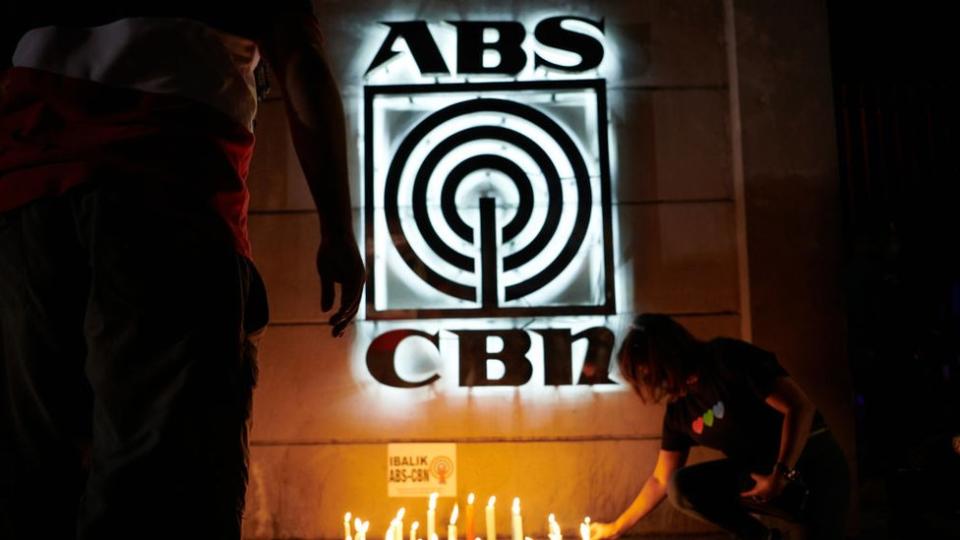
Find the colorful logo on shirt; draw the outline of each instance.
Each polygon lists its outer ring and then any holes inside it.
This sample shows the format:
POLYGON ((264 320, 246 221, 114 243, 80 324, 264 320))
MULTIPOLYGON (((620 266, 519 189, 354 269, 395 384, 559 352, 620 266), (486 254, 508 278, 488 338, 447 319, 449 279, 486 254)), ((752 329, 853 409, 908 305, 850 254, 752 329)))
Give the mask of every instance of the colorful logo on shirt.
POLYGON ((716 422, 724 417, 725 409, 723 402, 719 401, 714 406, 692 422, 692 430, 698 435, 703 434, 704 426, 708 427, 712 427, 716 422))

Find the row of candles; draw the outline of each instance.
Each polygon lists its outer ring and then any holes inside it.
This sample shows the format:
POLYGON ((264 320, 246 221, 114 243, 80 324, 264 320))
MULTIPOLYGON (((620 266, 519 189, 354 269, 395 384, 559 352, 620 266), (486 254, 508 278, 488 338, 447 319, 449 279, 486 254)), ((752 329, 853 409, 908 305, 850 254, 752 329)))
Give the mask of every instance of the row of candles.
MULTIPOLYGON (((365 540, 370 523, 347 512, 344 517, 344 530, 345 540, 365 540)), ((426 520, 426 540, 440 540, 436 530, 436 509, 438 494, 433 492, 429 498, 426 520)), ((523 535, 523 523, 519 497, 513 499, 511 526, 512 540, 531 540, 523 535)), ((401 508, 391 522, 384 536, 384 540, 404 540, 404 525, 405 509, 401 508)), ((467 499, 467 504, 464 518, 466 531, 465 540, 482 540, 475 533, 474 507, 475 495, 470 493, 467 499)), ((496 496, 490 496, 485 510, 486 540, 497 540, 495 521, 495 510, 496 496)), ((459 505, 455 504, 450 516, 447 531, 447 540, 458 540, 457 521, 459 517, 459 505)), ((553 513, 548 516, 548 540, 562 540, 561 529, 553 513)), ((590 517, 585 517, 579 528, 580 540, 590 540, 590 517)), ((420 524, 417 520, 410 524, 408 540, 424 540, 418 537, 420 524)))

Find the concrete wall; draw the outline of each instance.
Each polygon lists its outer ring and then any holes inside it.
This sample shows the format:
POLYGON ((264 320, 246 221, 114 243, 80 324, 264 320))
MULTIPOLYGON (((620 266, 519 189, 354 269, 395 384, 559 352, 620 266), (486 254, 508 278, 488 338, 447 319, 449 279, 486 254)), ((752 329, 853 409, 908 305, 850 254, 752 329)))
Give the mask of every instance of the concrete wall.
POLYGON ((846 349, 846 322, 841 285, 842 246, 839 174, 836 141, 826 6, 820 1, 773 4, 764 1, 738 0, 736 19, 748 236, 754 343, 779 353, 780 359, 820 408, 844 448, 854 471, 854 438, 852 384, 846 349))
MULTIPOLYGON (((732 128, 724 4, 715 0, 468 2, 330 1, 316 3, 347 111, 358 238, 362 221, 360 148, 362 73, 386 32, 379 20, 487 18, 530 20, 530 14, 573 14, 606 19, 608 58, 598 75, 608 79, 616 264, 620 277, 617 313, 604 322, 620 336, 636 312, 653 311, 675 314, 700 337, 739 336, 752 319, 757 341, 780 354, 788 368, 806 383, 839 361, 838 312, 835 289, 823 289, 834 269, 815 265, 824 258, 831 262, 836 209, 829 187, 834 169, 825 34, 793 32, 780 39, 798 64, 814 59, 805 88, 792 90, 766 110, 765 89, 787 87, 779 78, 796 75, 769 69, 774 29, 765 26, 787 20, 770 7, 737 4, 737 25, 748 28, 738 47, 745 69, 738 78, 744 93, 744 175, 735 176, 737 132, 732 128), (802 100, 820 100, 803 111, 806 143, 797 148, 794 132, 778 123, 802 100), (748 306, 747 275, 755 292, 748 306), (789 205, 798 194, 804 205, 789 205), (784 157, 803 151, 795 162, 784 157)), ((386 445, 390 442, 431 440, 458 443, 460 503, 468 491, 505 500, 522 497, 528 535, 545 537, 546 513, 555 512, 569 537, 583 516, 610 520, 631 501, 651 468, 656 454, 662 408, 642 406, 629 391, 589 392, 558 389, 453 397, 428 389, 410 390, 400 401, 363 375, 363 345, 389 325, 360 319, 341 340, 332 339, 319 306, 319 289, 312 261, 320 232, 285 127, 282 104, 275 98, 262 105, 257 126, 258 147, 250 178, 252 200, 250 224, 255 258, 270 291, 272 323, 262 347, 260 383, 255 398, 248 511, 244 529, 246 538, 334 538, 342 535, 342 514, 348 510, 372 520, 371 536, 380 537, 396 509, 405 505, 409 514, 422 514, 426 500, 386 498, 386 445)), ((709 530, 665 505, 637 527, 636 532, 691 532, 709 530)), ((810 388, 832 421, 849 428, 845 378, 837 385, 810 388)), ((508 532, 509 512, 502 505, 497 529, 508 532)), ((812 25, 825 24, 821 9, 808 14, 812 25)), ((448 515, 453 499, 440 500, 440 516, 448 515)), ((695 459, 706 459, 710 452, 695 452, 695 459)))

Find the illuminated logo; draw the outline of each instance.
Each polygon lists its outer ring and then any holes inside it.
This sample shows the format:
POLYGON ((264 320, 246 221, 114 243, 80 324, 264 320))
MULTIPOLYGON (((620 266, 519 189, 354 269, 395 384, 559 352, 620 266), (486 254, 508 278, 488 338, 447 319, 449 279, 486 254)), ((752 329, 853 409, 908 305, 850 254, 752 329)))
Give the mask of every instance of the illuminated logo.
POLYGON ((437 479, 440 484, 445 484, 448 478, 450 477, 454 470, 455 465, 452 459, 446 456, 436 456, 431 460, 429 467, 430 474, 437 479))
MULTIPOLYGON (((615 314, 615 303, 606 89, 603 78, 574 78, 598 67, 604 55, 602 42, 588 32, 603 32, 603 22, 572 16, 543 19, 534 30, 535 43, 550 50, 528 49, 524 26, 517 22, 447 21, 456 29, 455 65, 447 60, 424 21, 385 23, 390 29, 367 70, 368 81, 382 81, 392 62, 405 57, 423 73, 481 78, 416 84, 368 84, 364 90, 365 244, 369 273, 366 313, 367 320, 601 316, 615 314), (533 58, 534 67, 563 75, 530 80, 519 75, 533 58), (397 49, 402 39, 407 50, 397 49)), ((545 385, 606 384, 614 334, 604 327, 586 328, 576 333, 547 324, 528 329, 450 330, 459 340, 459 386, 517 386, 530 381, 533 370, 528 354, 533 339, 542 340, 545 385), (586 342, 586 357, 578 377, 571 370, 574 342, 586 342), (500 376, 488 373, 487 360, 498 360, 504 368, 500 376), (498 352, 487 349, 491 337, 503 343, 498 352)), ((404 389, 428 385, 440 378, 439 373, 409 381, 398 374, 395 355, 400 342, 413 337, 424 338, 439 349, 439 334, 400 328, 377 336, 366 351, 369 373, 380 383, 404 389)))
MULTIPOLYGON (((446 21, 456 29, 456 71, 460 74, 490 74, 517 75, 527 66, 527 54, 524 47, 527 32, 521 23, 514 21, 446 21)), ((543 54, 534 52, 534 67, 570 73, 583 73, 599 66, 604 56, 603 44, 583 30, 595 29, 602 34, 604 29, 603 19, 597 21, 577 16, 548 17, 536 25, 534 32, 537 44, 544 49, 543 54)), ((383 22, 390 30, 367 70, 367 76, 402 54, 394 48, 399 40, 403 40, 421 74, 449 74, 451 71, 426 21, 383 22)))
POLYGON ((607 161, 605 84, 600 80, 510 82, 367 87, 367 254, 373 258, 367 313, 369 319, 424 317, 430 318, 592 314, 612 314, 614 299, 610 237, 609 171, 607 161))

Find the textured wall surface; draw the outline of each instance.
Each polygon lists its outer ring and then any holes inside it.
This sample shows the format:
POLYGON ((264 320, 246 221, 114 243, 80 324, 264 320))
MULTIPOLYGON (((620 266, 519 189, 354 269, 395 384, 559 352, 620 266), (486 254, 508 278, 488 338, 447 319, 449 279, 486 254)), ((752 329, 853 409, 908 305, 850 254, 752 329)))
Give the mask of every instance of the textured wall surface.
MULTIPOLYGON (((371 536, 380 537, 397 507, 422 515, 425 499, 387 499, 386 446, 389 442, 426 440, 458 443, 459 502, 472 490, 482 499, 494 493, 503 503, 515 496, 522 497, 528 535, 545 537, 546 513, 555 512, 569 537, 582 516, 611 520, 633 499, 656 457, 662 408, 642 406, 627 390, 597 392, 573 388, 523 388, 503 392, 449 395, 430 388, 387 392, 364 372, 364 346, 375 335, 404 322, 378 323, 361 319, 339 340, 332 338, 319 307, 319 288, 312 263, 320 232, 286 128, 282 103, 275 97, 262 105, 256 129, 257 151, 251 173, 251 230, 255 258, 270 292, 272 324, 262 344, 260 381, 255 398, 248 511, 244 531, 248 538, 335 538, 342 535, 342 515, 348 510, 372 520, 371 536)), ((606 20, 607 56, 598 74, 608 83, 615 240, 614 259, 618 274, 617 313, 602 322, 620 337, 634 314, 647 311, 676 314, 698 337, 739 336, 743 312, 738 254, 747 246, 738 239, 723 3, 715 0, 673 1, 408 1, 316 2, 333 67, 344 97, 350 138, 352 185, 358 239, 362 237, 361 105, 364 71, 388 30, 376 21, 422 19, 437 23, 450 19, 495 19, 534 22, 547 15, 573 14, 606 20)), ((837 209, 828 206, 818 209, 834 213, 815 230, 778 230, 780 210, 751 217, 768 232, 749 235, 764 247, 749 251, 751 270, 760 276, 764 290, 754 304, 765 320, 756 322, 765 345, 784 356, 789 369, 809 378, 829 361, 820 357, 808 368, 804 343, 776 337, 776 329, 799 322, 813 333, 825 323, 812 307, 793 316, 767 308, 766 304, 807 292, 770 283, 770 271, 803 278, 817 254, 817 234, 827 234, 837 209), (803 260, 769 263, 783 243, 807 245, 803 260)), ((789 171, 806 171, 774 161, 762 163, 763 146, 748 145, 745 157, 752 196, 791 198, 789 171), (769 175, 774 183, 772 196, 760 186, 769 175)), ((692 532, 710 530, 664 505, 637 527, 636 532, 692 532)), ((793 132, 769 129, 749 136, 789 147, 793 132)), ((805 147, 823 172, 834 150, 825 144, 805 147)), ((826 176, 817 176, 816 185, 804 191, 817 205, 834 195, 825 191, 826 176)), ((819 129, 832 118, 828 104, 808 112, 819 129)), ((742 22, 755 34, 773 14, 760 13, 742 22)), ((815 396, 838 404, 846 387, 813 392, 815 396)), ((805 36, 796 47, 824 48, 826 38, 805 36)), ((505 503, 498 517, 501 534, 509 531, 509 514, 505 503)), ((829 72, 825 57, 811 68, 819 78, 829 72)), ((741 53, 771 45, 743 41, 741 53)), ((444 520, 454 500, 441 500, 439 514, 444 520)), ((839 405, 828 408, 831 418, 848 414, 839 405)), ((828 85, 809 89, 829 99, 828 85)), ((776 105, 782 113, 792 106, 787 98, 776 105)), ((741 84, 754 93, 753 81, 741 78, 741 84)), ((712 454, 698 450, 693 459, 705 459, 712 454)), ((824 24, 823 14, 815 13, 812 23, 824 24)), ((435 321, 431 329, 444 330, 444 321, 435 321)))
POLYGON ((853 470, 854 442, 851 377, 846 350, 846 322, 841 285, 842 237, 833 94, 829 66, 829 50, 826 7, 820 2, 793 3, 775 8, 767 2, 738 0, 737 25, 743 130, 743 140, 754 343, 779 353, 782 362, 821 409, 845 450, 853 470))

